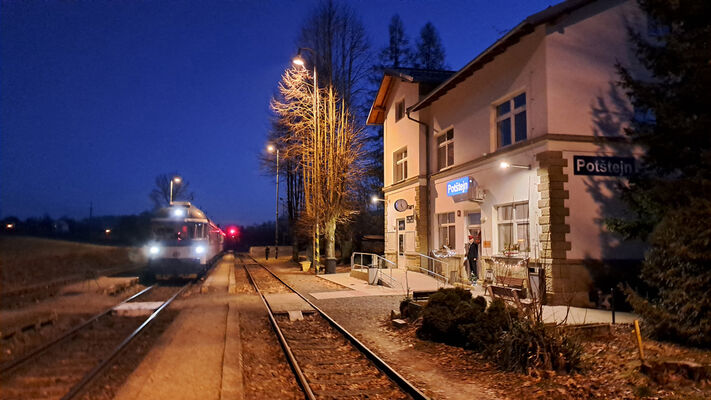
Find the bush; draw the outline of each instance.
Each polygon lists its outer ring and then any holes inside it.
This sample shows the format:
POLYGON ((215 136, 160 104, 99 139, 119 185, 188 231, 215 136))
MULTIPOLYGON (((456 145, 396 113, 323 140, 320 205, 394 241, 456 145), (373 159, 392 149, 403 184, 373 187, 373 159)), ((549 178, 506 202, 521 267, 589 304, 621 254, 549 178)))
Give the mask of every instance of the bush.
POLYGON ((471 293, 464 289, 456 288, 454 289, 441 289, 430 297, 422 312, 423 318, 422 325, 417 331, 417 335, 422 339, 435 341, 476 350, 482 350, 497 338, 500 332, 509 328, 511 317, 516 315, 516 311, 507 306, 500 300, 496 300, 487 308, 486 300, 482 297, 472 298, 471 293))
POLYGON ((431 297, 422 311, 422 324, 416 333, 419 338, 461 347, 484 353, 487 357, 491 358, 503 369, 524 371, 530 368, 540 368, 569 371, 579 367, 582 348, 572 341, 560 330, 554 327, 547 328, 541 323, 520 316, 515 308, 508 306, 502 299, 496 299, 487 307, 486 300, 482 297, 472 298, 471 293, 463 289, 441 289, 431 297))
POLYGON ((646 333, 655 338, 700 347, 711 347, 711 298, 708 294, 708 289, 711 285, 711 232, 707 221, 711 220, 711 199, 694 199, 690 207, 669 210, 651 236, 651 248, 646 255, 642 269, 642 277, 657 293, 650 300, 628 290, 629 299, 636 312, 643 317, 646 333))
POLYGON ((530 369, 544 369, 569 372, 580 367, 582 348, 578 343, 572 340, 560 329, 556 327, 547 327, 541 323, 522 318, 513 322, 511 329, 501 334, 500 339, 487 349, 489 354, 501 369, 508 370, 526 371, 530 369))

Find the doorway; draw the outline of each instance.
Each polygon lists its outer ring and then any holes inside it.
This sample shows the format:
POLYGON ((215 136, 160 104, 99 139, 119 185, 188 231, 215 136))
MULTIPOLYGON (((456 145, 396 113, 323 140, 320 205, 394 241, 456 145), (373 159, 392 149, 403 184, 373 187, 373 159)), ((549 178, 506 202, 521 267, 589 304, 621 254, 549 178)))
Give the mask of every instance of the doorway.
POLYGON ((397 260, 398 268, 406 268, 405 245, 405 219, 397 219, 398 235, 398 255, 397 260))

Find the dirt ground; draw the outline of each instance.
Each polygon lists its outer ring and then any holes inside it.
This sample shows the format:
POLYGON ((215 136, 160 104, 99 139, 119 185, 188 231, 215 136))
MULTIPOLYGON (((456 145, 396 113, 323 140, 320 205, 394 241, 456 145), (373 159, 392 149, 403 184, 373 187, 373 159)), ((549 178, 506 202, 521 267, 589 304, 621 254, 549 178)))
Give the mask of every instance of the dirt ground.
MULTIPOLYGON (((656 381, 641 373, 636 341, 632 327, 628 325, 616 325, 612 327, 612 336, 581 342, 584 352, 582 370, 569 374, 557 374, 553 372, 532 372, 528 374, 502 371, 477 353, 443 344, 419 340, 415 335, 417 322, 400 329, 394 328, 389 319, 390 310, 399 308, 400 297, 396 296, 376 296, 318 300, 311 298, 314 303, 334 318, 429 396, 439 399, 576 399, 589 398, 612 399, 711 399, 711 381, 694 382, 676 374, 667 374, 656 381)), ((645 356, 649 360, 667 360, 692 361, 708 365, 711 361, 711 352, 644 339, 645 356)), ((297 289, 307 292, 338 290, 333 284, 301 271, 294 266, 278 266, 272 262, 271 267, 297 289)))

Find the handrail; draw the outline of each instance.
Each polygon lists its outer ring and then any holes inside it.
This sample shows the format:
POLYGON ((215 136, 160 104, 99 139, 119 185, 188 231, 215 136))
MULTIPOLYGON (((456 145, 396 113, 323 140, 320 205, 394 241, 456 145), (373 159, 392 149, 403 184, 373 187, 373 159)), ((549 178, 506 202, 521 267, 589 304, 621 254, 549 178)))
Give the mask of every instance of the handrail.
POLYGON ((427 260, 428 260, 427 264, 428 268, 423 268, 422 266, 418 266, 419 270, 426 272, 428 275, 433 276, 437 279, 438 278, 442 280, 445 285, 449 284, 449 279, 445 276, 436 272, 432 269, 429 268, 429 261, 432 261, 434 263, 439 263, 441 268, 445 266, 443 261, 418 252, 406 252, 406 255, 411 255, 418 256, 427 260))
POLYGON ((369 268, 377 268, 377 275, 389 278, 391 282, 398 284, 409 296, 409 286, 407 283, 407 270, 405 270, 406 280, 405 286, 396 279, 392 277, 392 270, 397 268, 397 264, 380 255, 372 253, 358 252, 353 252, 351 256, 351 270, 357 267, 366 269, 369 268), (364 264, 363 259, 364 256, 370 257, 370 264, 364 264), (381 269, 387 269, 390 273, 387 275, 382 273, 381 269), (356 256, 360 256, 360 263, 356 263, 356 256), (381 266, 384 262, 385 267, 381 266))

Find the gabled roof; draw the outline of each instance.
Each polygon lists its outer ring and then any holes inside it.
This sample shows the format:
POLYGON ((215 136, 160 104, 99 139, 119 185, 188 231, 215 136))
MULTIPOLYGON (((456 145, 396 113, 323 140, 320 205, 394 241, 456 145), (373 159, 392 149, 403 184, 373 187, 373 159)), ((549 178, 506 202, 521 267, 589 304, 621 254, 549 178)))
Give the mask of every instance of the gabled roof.
POLYGON ((423 83, 432 86, 437 85, 449 78, 455 71, 432 70, 409 68, 392 68, 384 70, 384 74, 369 113, 367 120, 367 125, 378 125, 383 124, 385 117, 385 104, 390 94, 395 79, 411 82, 423 83))
POLYGON ((507 48, 516 43, 524 36, 533 32, 538 25, 555 20, 561 16, 574 11, 597 0, 568 0, 554 6, 550 6, 544 10, 532 15, 528 17, 508 32, 452 76, 441 84, 411 108, 412 111, 417 111, 431 104, 457 85, 473 74, 476 70, 480 69, 486 64, 490 62, 499 54, 503 53, 507 48))

